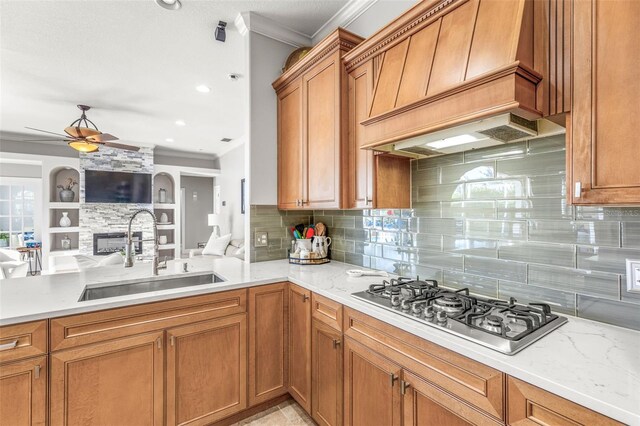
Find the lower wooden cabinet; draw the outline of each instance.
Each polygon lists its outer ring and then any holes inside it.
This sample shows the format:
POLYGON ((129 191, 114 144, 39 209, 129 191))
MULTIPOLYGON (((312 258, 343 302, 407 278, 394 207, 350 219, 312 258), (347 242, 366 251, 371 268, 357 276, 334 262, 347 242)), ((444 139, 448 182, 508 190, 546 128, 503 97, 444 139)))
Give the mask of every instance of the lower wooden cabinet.
POLYGON ((569 426, 584 425, 623 425, 616 421, 537 387, 512 377, 508 377, 507 385, 508 399, 508 416, 507 420, 509 425, 565 425, 569 426))
POLYGON ((66 350, 51 354, 50 391, 50 425, 164 425, 164 332, 159 331, 66 350))
POLYGON ((35 358, 8 363, 0 364, 0 425, 23 426, 46 425, 47 399, 47 379, 48 373, 46 356, 40 356, 35 358))
POLYGON ((252 406, 287 393, 287 362, 288 358, 287 343, 288 284, 284 282, 275 284, 250 288, 248 301, 249 309, 249 404, 252 406))
POLYGON ((344 347, 344 426, 379 425, 398 426, 402 424, 402 417, 400 383, 401 367, 349 338, 345 338, 344 347))
POLYGON ((174 328, 167 330, 167 371, 166 375, 167 397, 167 425, 205 425, 240 411, 247 407, 247 362, 246 313, 231 316, 174 328))
POLYGON ((501 424, 492 419, 451 395, 416 375, 404 370, 400 388, 403 398, 403 426, 439 426, 443 425, 452 426, 481 425, 497 426, 501 424))
POLYGON ((315 319, 312 325, 312 417, 321 426, 342 426, 343 386, 343 364, 342 333, 315 319))
POLYGON ((288 300, 289 315, 288 328, 288 365, 289 391, 293 397, 307 412, 311 414, 311 298, 311 291, 289 283, 288 300))

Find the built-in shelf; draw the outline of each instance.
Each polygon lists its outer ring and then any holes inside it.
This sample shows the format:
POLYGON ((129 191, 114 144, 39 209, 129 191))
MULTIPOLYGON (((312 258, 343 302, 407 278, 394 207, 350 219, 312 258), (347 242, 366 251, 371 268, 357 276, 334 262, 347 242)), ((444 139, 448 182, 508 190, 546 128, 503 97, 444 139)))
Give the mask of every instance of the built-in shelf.
POLYGON ((161 245, 158 246, 159 250, 164 250, 175 249, 176 247, 176 245, 172 243, 171 244, 167 244, 161 245))
POLYGON ((69 256, 81 254, 78 248, 74 248, 76 249, 64 250, 59 249, 53 250, 52 249, 49 253, 50 256, 69 256))
POLYGON ((176 207, 175 203, 154 203, 154 209, 174 210, 176 207))
POLYGON ((175 229, 175 224, 158 224, 157 226, 158 230, 171 230, 175 229))
POLYGON ((77 202, 50 202, 49 204, 49 208, 52 209, 79 209, 81 203, 77 202))
POLYGON ((49 230, 50 233, 69 233, 80 232, 81 228, 78 226, 76 227, 72 226, 70 227, 50 227, 49 230))

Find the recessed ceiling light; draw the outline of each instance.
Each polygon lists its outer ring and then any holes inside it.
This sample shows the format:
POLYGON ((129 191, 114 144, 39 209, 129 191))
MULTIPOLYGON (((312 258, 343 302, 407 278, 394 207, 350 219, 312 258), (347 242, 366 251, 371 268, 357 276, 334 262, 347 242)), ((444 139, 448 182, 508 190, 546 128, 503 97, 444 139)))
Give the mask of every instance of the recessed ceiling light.
POLYGON ((176 125, 181 127, 186 126, 186 122, 183 120, 176 120, 175 123, 176 125))
POLYGON ((174 140, 173 138, 167 138, 166 141, 167 142, 171 143, 175 141, 174 140))
POLYGON ((209 93, 211 90, 208 86, 204 85, 199 85, 195 87, 198 92, 205 93, 209 93))
POLYGON ((181 8, 182 6, 180 0, 155 0, 156 4, 157 4, 165 9, 170 10, 177 10, 181 8))

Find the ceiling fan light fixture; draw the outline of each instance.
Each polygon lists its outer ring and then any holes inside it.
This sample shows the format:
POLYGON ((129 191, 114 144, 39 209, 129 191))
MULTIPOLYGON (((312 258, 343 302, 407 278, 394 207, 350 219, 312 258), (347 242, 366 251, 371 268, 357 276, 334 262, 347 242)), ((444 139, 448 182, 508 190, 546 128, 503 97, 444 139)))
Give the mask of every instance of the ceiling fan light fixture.
POLYGON ((182 6, 180 0, 155 0, 155 3, 165 9, 170 10, 177 10, 181 8, 182 6))
POLYGON ((92 143, 84 141, 72 141, 67 144, 74 149, 80 152, 88 153, 97 151, 99 149, 99 145, 97 144, 92 143))

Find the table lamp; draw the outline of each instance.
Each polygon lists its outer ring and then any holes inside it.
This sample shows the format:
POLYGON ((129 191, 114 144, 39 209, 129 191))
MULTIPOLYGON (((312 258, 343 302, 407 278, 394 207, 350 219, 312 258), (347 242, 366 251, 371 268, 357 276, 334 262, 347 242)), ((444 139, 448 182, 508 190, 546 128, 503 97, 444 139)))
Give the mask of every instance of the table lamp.
POLYGON ((213 228, 213 232, 216 237, 220 236, 219 215, 217 214, 208 214, 208 226, 212 226, 213 228))

